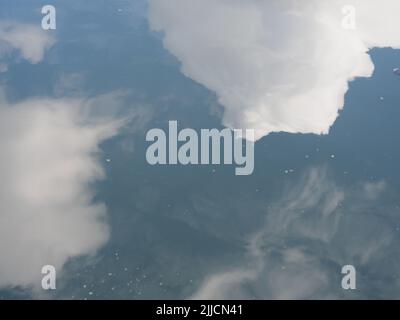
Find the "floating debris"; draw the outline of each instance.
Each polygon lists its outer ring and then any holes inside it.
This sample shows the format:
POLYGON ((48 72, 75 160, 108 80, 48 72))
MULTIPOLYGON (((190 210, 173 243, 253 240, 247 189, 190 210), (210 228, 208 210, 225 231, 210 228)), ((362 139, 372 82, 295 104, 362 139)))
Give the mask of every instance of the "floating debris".
POLYGON ((286 174, 293 173, 296 171, 293 169, 288 169, 283 172, 286 174))
POLYGON ((396 75, 400 76, 400 68, 395 68, 394 70, 393 68, 393 73, 396 75))

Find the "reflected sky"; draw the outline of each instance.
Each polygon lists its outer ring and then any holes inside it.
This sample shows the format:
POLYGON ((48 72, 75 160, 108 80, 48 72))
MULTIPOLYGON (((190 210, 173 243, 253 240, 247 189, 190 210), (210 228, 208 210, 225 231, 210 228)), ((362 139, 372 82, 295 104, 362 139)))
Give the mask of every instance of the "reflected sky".
MULTIPOLYGON (((161 35, 148 30, 146 1, 52 1, 57 8, 57 44, 49 50, 41 63, 34 65, 22 60, 10 63, 8 73, 0 73, 0 82, 9 100, 15 102, 35 97, 92 97, 117 91, 124 95, 123 105, 118 111, 118 115, 129 116, 129 123, 114 137, 102 143, 99 157, 106 174, 105 178, 94 185, 95 201, 107 205, 107 222, 110 228, 110 239, 95 255, 78 257, 69 260, 58 280, 56 291, 45 297, 67 299, 122 299, 243 298, 249 299, 280 298, 398 298, 400 292, 399 267, 400 218, 399 127, 400 78, 393 75, 392 69, 400 66, 400 52, 392 49, 374 49, 370 52, 376 67, 373 77, 357 79, 350 84, 344 108, 328 136, 281 134, 268 135, 256 143, 255 172, 247 177, 234 176, 234 166, 175 166, 153 167, 147 164, 145 135, 148 130, 155 127, 167 128, 169 120, 177 120, 181 128, 222 128, 220 118, 223 111, 214 93, 181 74, 179 61, 163 48, 161 35), (357 291, 341 290, 341 266, 351 263, 357 267, 357 291)), ((41 18, 39 1, 2 0, 0 19, 38 23, 41 18)), ((0 291, 1 299, 33 297, 30 289, 8 288, 0 291)))

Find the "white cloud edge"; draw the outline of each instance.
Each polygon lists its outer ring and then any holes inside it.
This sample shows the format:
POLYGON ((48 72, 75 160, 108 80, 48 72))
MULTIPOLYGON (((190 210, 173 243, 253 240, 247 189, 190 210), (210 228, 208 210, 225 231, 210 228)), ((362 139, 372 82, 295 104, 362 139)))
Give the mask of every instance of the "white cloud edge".
POLYGON ((398 36, 400 3, 396 0, 353 0, 349 1, 341 0, 322 1, 312 0, 305 2, 290 0, 271 1, 207 0, 150 0, 149 18, 151 29, 164 33, 164 46, 180 60, 184 74, 217 93, 219 101, 225 108, 223 124, 231 128, 256 129, 256 140, 272 132, 327 134, 344 104, 344 96, 348 89, 348 82, 357 77, 368 77, 372 75, 374 67, 368 52, 372 47, 400 47, 400 40, 398 36), (357 30, 347 30, 342 27, 343 14, 342 7, 352 4, 356 9, 357 30))

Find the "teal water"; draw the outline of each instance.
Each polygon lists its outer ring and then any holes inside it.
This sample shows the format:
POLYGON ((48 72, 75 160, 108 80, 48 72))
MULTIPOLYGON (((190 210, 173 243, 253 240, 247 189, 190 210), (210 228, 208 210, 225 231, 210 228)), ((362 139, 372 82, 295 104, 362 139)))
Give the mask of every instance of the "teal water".
MULTIPOLYGON (((297 229, 306 222, 318 228, 323 221, 319 205, 308 207, 290 227, 282 227, 283 221, 271 219, 282 233, 274 238, 267 238, 263 251, 276 250, 276 254, 268 255, 267 265, 274 266, 281 257, 280 246, 301 247, 314 258, 310 265, 329 276, 324 291, 315 293, 312 298, 321 298, 331 294, 340 298, 396 298, 400 293, 398 277, 400 257, 396 249, 400 240, 400 202, 399 146, 400 128, 400 77, 393 76, 392 69, 400 65, 400 52, 392 49, 375 49, 370 52, 377 69, 371 79, 357 79, 351 83, 344 108, 328 136, 273 134, 257 142, 254 175, 247 177, 235 177, 232 167, 207 166, 187 167, 151 167, 145 160, 145 133, 149 128, 166 127, 169 120, 177 120, 182 127, 201 128, 221 128, 219 116, 221 109, 214 94, 180 73, 178 61, 162 48, 161 37, 149 31, 145 17, 146 6, 144 1, 138 1, 133 5, 127 1, 85 1, 54 1, 59 11, 57 36, 59 41, 42 64, 36 65, 21 62, 12 66, 6 75, 0 74, 0 81, 5 82, 10 99, 16 101, 32 96, 60 96, 53 83, 63 74, 84 74, 84 80, 62 94, 73 95, 83 92, 90 96, 120 90, 128 92, 124 112, 131 113, 134 109, 143 120, 134 122, 120 134, 102 145, 106 179, 96 185, 96 199, 107 204, 111 239, 90 264, 85 256, 69 262, 54 298, 169 299, 186 298, 193 294, 208 275, 242 266, 248 257, 247 239, 264 225, 266 217, 274 217, 273 208, 289 201, 288 195, 313 168, 327 173, 328 185, 343 190, 346 198, 342 205, 343 217, 340 224, 324 225, 323 233, 335 235, 325 242, 297 229), (340 262, 359 264, 359 289, 353 294, 340 289, 340 262), (367 205, 360 191, 366 184, 382 182, 386 185, 385 191, 367 205), (374 238, 381 247, 380 253, 365 260, 358 253, 375 245, 374 238), (390 238, 382 240, 382 232, 392 232, 390 238)), ((29 21, 41 2, 5 1, 0 16, 29 21)), ((269 290, 260 285, 250 285, 248 297, 267 298, 271 296, 269 290)), ((29 297, 29 292, 17 289, 1 291, 0 298, 29 297)))

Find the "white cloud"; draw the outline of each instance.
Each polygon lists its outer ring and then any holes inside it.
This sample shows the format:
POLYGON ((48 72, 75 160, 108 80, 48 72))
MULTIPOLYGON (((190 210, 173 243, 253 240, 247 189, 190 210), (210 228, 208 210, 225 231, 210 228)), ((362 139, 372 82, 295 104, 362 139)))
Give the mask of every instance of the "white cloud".
MULTIPOLYGON (((94 201, 93 183, 105 177, 99 158, 99 144, 114 135, 128 119, 134 119, 141 114, 137 109, 127 112, 122 111, 124 92, 118 92, 89 99, 82 98, 83 94, 81 88, 84 78, 79 73, 62 77, 55 85, 55 93, 61 97, 57 99, 43 98, 33 98, 22 102, 8 103, 5 92, 0 88, 0 147, 1 151, 0 172, 0 288, 13 287, 32 288, 37 293, 40 288, 42 266, 49 264, 55 266, 59 277, 65 263, 71 258, 84 255, 92 255, 108 240, 109 236, 105 205, 94 201), (61 96, 76 96, 76 98, 65 98, 61 96)), ((17 51, 20 57, 32 63, 39 63, 44 57, 45 51, 55 43, 55 39, 39 27, 12 22, 0 22, 0 62, 0 73, 8 70, 7 59, 17 51)))
MULTIPOLYGON (((12 53, 17 52, 23 58, 34 64, 39 63, 43 58, 46 50, 50 48, 56 42, 52 34, 41 29, 39 23, 38 26, 14 22, 0 21, 0 59, 4 59, 12 53)), ((1 65, 0 72, 3 72, 7 70, 7 65, 3 62, 1 65)))
MULTIPOLYGON (((345 293, 340 289, 341 267, 347 264, 353 264, 359 272, 358 279, 365 279, 361 270, 368 274, 373 274, 374 278, 358 283, 364 290, 353 292, 353 298, 360 294, 368 295, 368 285, 375 290, 370 295, 378 295, 394 288, 388 288, 382 280, 392 276, 396 271, 400 262, 397 254, 399 239, 392 225, 396 225, 392 218, 397 216, 399 210, 387 212, 383 207, 375 213, 376 198, 372 199, 370 189, 383 191, 386 187, 384 182, 362 184, 357 190, 340 187, 331 177, 327 169, 318 167, 310 170, 285 192, 283 197, 270 206, 266 215, 265 223, 260 230, 249 237, 247 251, 241 267, 232 269, 226 265, 221 272, 208 276, 191 298, 196 299, 307 299, 341 298, 345 293), (382 260, 388 256, 392 258, 383 265, 382 260)), ((400 287, 394 283, 398 293, 400 287)))
POLYGON ((101 203, 93 203, 92 183, 103 178, 104 174, 98 155, 99 143, 115 134, 122 123, 109 115, 100 116, 96 108, 103 100, 116 103, 116 97, 110 95, 93 99, 33 99, 10 105, 4 98, 0 103, 0 147, 1 151, 0 172, 1 185, 0 190, 0 253, 1 257, 0 270, 0 287, 10 287, 19 286, 36 288, 40 286, 41 268, 47 264, 54 265, 59 272, 66 261, 72 257, 92 254, 107 241, 109 234, 108 226, 106 222, 106 207, 101 203))
POLYGON ((356 77, 369 77, 375 68, 367 52, 371 47, 400 47, 400 39, 398 35, 400 4, 399 0, 306 0, 271 0, 267 1, 253 0, 150 0, 150 23, 153 30, 165 32, 164 46, 181 61, 183 73, 217 93, 220 102, 225 108, 223 123, 230 128, 253 128, 257 130, 257 139, 272 132, 311 133, 320 134, 328 132, 344 103, 344 96, 348 89, 348 82, 356 77), (355 5, 357 30, 347 30, 342 27, 343 16, 342 9, 346 5, 355 5))

